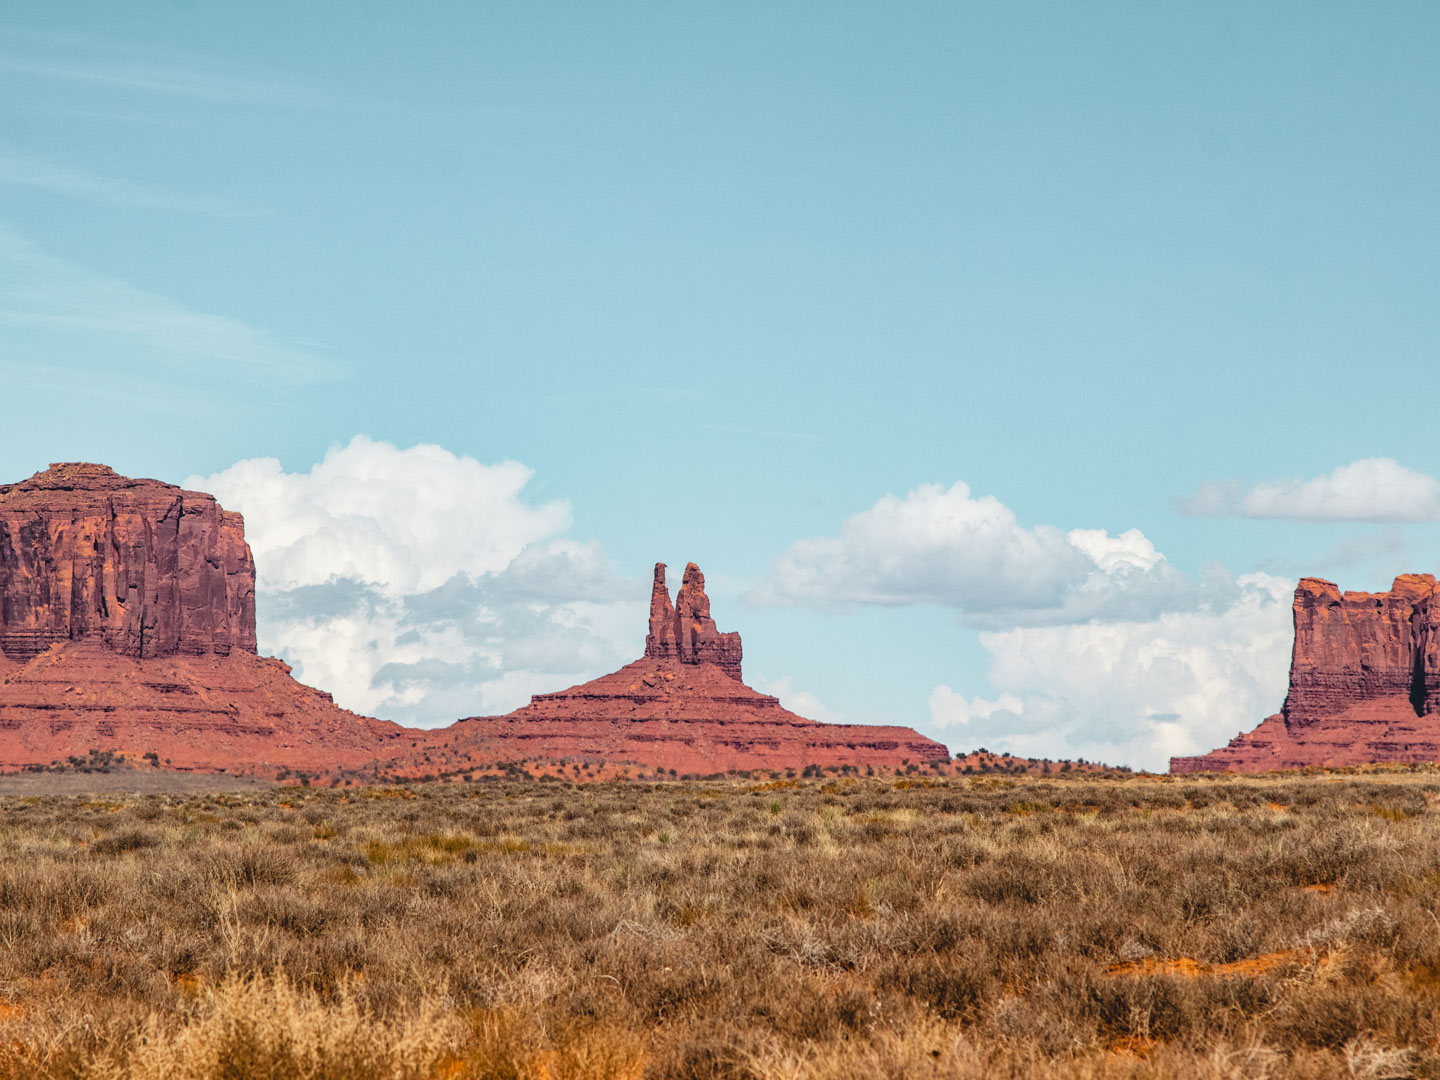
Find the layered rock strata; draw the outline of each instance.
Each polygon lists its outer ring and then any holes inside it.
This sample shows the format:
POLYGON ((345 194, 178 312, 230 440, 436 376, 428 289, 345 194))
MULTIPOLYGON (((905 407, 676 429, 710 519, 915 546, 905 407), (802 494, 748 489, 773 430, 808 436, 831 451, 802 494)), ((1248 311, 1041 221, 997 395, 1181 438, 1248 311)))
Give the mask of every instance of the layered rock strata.
POLYGON ((424 751, 433 766, 454 768, 465 763, 550 759, 625 762, 684 774, 834 765, 895 769, 950 760, 945 746, 905 727, 816 723, 784 709, 777 698, 754 691, 739 679, 742 650, 739 633, 719 633, 712 617, 701 571, 689 563, 675 605, 670 604, 663 563, 656 564, 645 656, 615 672, 557 693, 534 695, 530 704, 502 717, 472 717, 429 736, 424 751))
POLYGON ((270 775, 280 769, 328 773, 343 768, 358 770, 404 745, 407 730, 395 724, 359 716, 335 705, 330 695, 297 682, 284 662, 247 653, 138 659, 118 654, 98 640, 58 643, 25 663, 0 662, 0 767, 9 770, 61 763, 97 750, 110 751, 144 766, 144 755, 153 754, 156 763, 176 769, 270 775))
POLYGON ((177 768, 252 772, 282 767, 325 770, 372 761, 405 730, 340 709, 326 694, 296 682, 282 661, 256 656, 254 567, 240 515, 223 510, 211 496, 155 481, 128 479, 101 465, 57 464, 21 483, 0 485, 0 768, 39 766, 100 750, 138 758, 148 754, 177 768))
POLYGON ((1295 634, 1288 693, 1281 711, 1209 755, 1171 758, 1171 772, 1226 770, 1248 772, 1309 766, 1342 766, 1370 763, 1440 761, 1440 593, 1434 576, 1410 574, 1397 577, 1390 591, 1382 593, 1341 592, 1334 583, 1313 577, 1300 580, 1293 605, 1295 634))

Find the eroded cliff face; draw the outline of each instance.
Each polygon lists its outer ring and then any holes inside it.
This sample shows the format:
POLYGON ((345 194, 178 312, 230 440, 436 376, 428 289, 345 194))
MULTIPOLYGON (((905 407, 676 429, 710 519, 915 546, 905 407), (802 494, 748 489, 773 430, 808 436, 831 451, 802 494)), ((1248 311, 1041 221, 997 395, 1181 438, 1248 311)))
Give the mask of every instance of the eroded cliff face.
POLYGON ((155 481, 128 479, 99 464, 57 464, 25 481, 0 486, 0 654, 23 661, 62 641, 97 641, 123 656, 138 658, 255 652, 254 567, 240 515, 224 511, 211 496, 155 481))
POLYGON ((1435 651, 1432 603, 1437 581, 1430 575, 1404 575, 1396 579, 1391 591, 1384 593, 1341 592, 1334 583, 1314 578, 1303 579, 1297 587, 1294 604, 1295 639, 1290 676, 1290 688, 1282 713, 1291 729, 1303 728, 1359 704, 1383 698, 1404 697, 1420 716, 1432 711, 1439 672, 1426 663, 1435 651))
POLYGON ((710 603, 705 590, 704 575, 695 563, 688 563, 673 607, 666 584, 666 563, 656 563, 645 657, 652 659, 675 659, 687 664, 712 663, 736 680, 742 679, 742 647, 739 633, 720 633, 710 613, 710 603))
POLYGON ((1398 576, 1389 592, 1380 593, 1342 592, 1334 583, 1313 577, 1300 580, 1293 604, 1295 634, 1288 693, 1281 713, 1208 755, 1172 758, 1171 772, 1215 770, 1250 771, 1291 767, 1440 760, 1440 590, 1434 577, 1425 573, 1398 576))

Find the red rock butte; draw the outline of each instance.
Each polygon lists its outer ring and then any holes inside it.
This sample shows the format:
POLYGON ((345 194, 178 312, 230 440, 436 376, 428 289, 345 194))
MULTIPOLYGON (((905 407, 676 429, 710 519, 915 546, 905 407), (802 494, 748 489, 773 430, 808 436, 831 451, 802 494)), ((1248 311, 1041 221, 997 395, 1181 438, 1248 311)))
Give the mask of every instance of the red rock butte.
POLYGON ((687 565, 675 604, 671 604, 663 562, 655 567, 645 656, 612 673, 557 693, 534 695, 530 704, 502 717, 472 717, 428 736, 425 749, 434 765, 454 768, 458 763, 548 759, 624 762, 686 774, 711 774, 724 771, 849 765, 889 770, 950 760, 946 747, 906 727, 819 723, 783 709, 776 697, 760 693, 741 682, 742 648, 739 633, 720 633, 710 613, 703 575, 694 563, 687 565))
POLYGON ((0 652, 12 659, 28 660, 60 642, 97 641, 123 657, 148 658, 181 655, 229 655, 232 649, 255 653, 254 567, 240 515, 224 511, 213 497, 148 480, 131 480, 102 465, 63 462, 20 483, 0 485, 0 652))
POLYGON ((1281 711, 1207 755, 1171 758, 1171 772, 1224 771, 1252 772, 1312 766, 1337 767, 1371 763, 1440 762, 1440 589, 1431 574, 1398 576, 1391 590, 1383 593, 1341 592, 1334 583, 1313 577, 1300 580, 1293 605, 1295 634, 1288 693, 1281 711))
POLYGON ((224 511, 212 496, 155 481, 126 478, 101 465, 64 462, 19 483, 0 485, 0 768, 42 765, 99 749, 138 756, 149 752, 179 768, 242 771, 281 767, 333 767, 370 761, 405 729, 343 711, 326 694, 297 683, 281 661, 256 655, 254 566, 240 515, 224 511))

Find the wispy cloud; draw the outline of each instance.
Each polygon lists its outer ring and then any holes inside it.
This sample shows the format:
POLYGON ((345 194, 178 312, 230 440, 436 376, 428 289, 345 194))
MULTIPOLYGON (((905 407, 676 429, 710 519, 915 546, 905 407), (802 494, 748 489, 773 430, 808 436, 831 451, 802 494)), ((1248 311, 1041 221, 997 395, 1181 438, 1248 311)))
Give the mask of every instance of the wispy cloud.
POLYGON ((234 318, 192 310, 176 300, 129 285, 45 253, 0 223, 0 326, 66 338, 95 340, 137 362, 161 363, 173 366, 201 365, 234 378, 278 379, 291 383, 308 382, 339 375, 339 366, 328 358, 234 318))
MULTIPOLYGON (((56 364, 0 360, 0 383, 11 393, 31 392, 43 400, 69 400, 79 397, 102 399, 108 407, 132 410, 137 415, 156 412, 171 416, 192 416, 213 408, 213 398, 205 391, 176 385, 173 379, 165 379, 132 371, 107 371, 85 370, 82 374, 72 367, 56 364)), ((251 406, 241 399, 230 406, 235 411, 245 410, 251 406)))
POLYGON ((124 180, 99 176, 65 165, 43 156, 0 142, 0 185, 18 186, 115 206, 194 213, 237 214, 239 209, 224 199, 191 196, 152 188, 124 180))
POLYGON ((291 106, 319 103, 314 91, 289 81, 224 74, 202 70, 198 61, 192 66, 151 63, 122 62, 103 58, 51 60, 0 54, 0 72, 49 80, 91 84, 102 87, 201 100, 291 106))

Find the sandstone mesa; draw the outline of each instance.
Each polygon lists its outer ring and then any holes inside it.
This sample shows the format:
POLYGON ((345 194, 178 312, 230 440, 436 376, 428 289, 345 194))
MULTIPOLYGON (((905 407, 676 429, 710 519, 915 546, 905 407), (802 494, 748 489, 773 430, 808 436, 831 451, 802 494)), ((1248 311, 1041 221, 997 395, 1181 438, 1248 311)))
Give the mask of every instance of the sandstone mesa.
POLYGON ((1312 766, 1339 767, 1371 763, 1440 762, 1440 586, 1431 574, 1405 574, 1396 579, 1390 591, 1381 593, 1341 592, 1334 583, 1313 577, 1299 581, 1293 604, 1295 633, 1288 693, 1281 711, 1221 748, 1205 755, 1171 758, 1171 772, 1224 771, 1252 772, 1312 766))
POLYGON ((341 710, 328 695, 295 682, 283 661, 256 655, 254 566, 240 515, 222 510, 212 496, 152 480, 131 480, 99 464, 69 463, 53 466, 25 481, 0 486, 0 768, 41 766, 98 749, 133 755, 152 753, 177 768, 240 772, 279 768, 359 766, 375 758, 378 748, 403 736, 404 728, 341 710))
POLYGON ((0 769, 43 767, 98 750, 138 759, 147 754, 177 769, 255 773, 290 770, 401 776, 459 772, 507 761, 604 762, 692 774, 830 765, 892 769, 949 761, 946 747, 904 727, 824 724, 798 716, 741 682, 741 636, 716 628, 700 569, 690 563, 672 605, 662 564, 656 564, 645 656, 618 671, 561 692, 536 695, 530 704, 506 716, 470 718, 438 731, 411 729, 341 710, 328 694, 300 684, 281 660, 256 655, 255 568, 240 515, 223 510, 212 496, 156 481, 129 479, 102 465, 63 462, 18 483, 0 485, 0 769))

